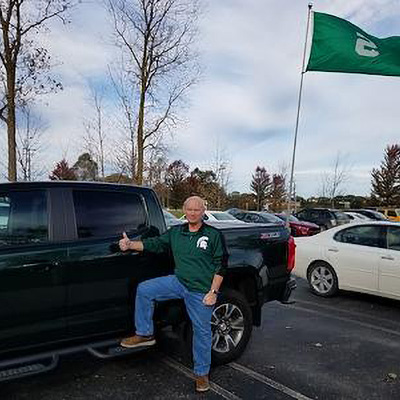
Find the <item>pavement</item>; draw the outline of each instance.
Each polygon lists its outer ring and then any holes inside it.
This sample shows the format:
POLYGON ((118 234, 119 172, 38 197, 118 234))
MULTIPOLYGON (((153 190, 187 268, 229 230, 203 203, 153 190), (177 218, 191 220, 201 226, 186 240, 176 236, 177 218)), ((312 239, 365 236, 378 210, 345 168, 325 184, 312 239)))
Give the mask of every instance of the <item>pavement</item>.
POLYGON ((33 377, 0 384, 0 400, 64 400, 111 399, 115 400, 142 399, 210 399, 247 400, 266 399, 287 400, 291 399, 356 400, 378 399, 383 400, 400 400, 400 302, 372 296, 343 292, 334 298, 324 299, 311 294, 304 280, 298 278, 298 288, 292 297, 293 303, 286 305, 274 302, 264 305, 262 326, 253 330, 252 338, 244 354, 235 362, 224 366, 214 367, 211 372, 212 390, 205 394, 195 394, 192 376, 190 351, 177 334, 167 330, 156 348, 139 352, 127 357, 111 360, 99 360, 85 354, 63 357, 57 369, 52 372, 33 377))

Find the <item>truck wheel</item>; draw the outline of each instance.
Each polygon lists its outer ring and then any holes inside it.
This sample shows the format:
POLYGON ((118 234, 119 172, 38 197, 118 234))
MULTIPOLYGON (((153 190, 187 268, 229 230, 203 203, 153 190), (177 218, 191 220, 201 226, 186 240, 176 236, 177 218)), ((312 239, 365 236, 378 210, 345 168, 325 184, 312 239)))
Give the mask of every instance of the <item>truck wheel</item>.
POLYGON ((252 330, 252 314, 250 306, 244 296, 235 290, 227 289, 221 293, 219 297, 213 313, 211 322, 212 326, 212 358, 213 364, 223 364, 233 361, 241 355, 245 349, 250 338, 252 330))
POLYGON ((313 264, 309 269, 307 274, 307 278, 309 283, 310 288, 313 293, 322 297, 329 297, 333 296, 337 293, 338 289, 338 280, 335 272, 331 266, 327 263, 321 261, 313 264))

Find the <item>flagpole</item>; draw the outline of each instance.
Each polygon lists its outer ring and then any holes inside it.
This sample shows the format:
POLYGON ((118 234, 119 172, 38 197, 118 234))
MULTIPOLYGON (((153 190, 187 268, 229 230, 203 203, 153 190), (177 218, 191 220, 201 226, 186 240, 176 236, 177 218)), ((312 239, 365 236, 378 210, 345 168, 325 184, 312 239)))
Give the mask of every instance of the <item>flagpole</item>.
MULTIPOLYGON (((294 169, 296 152, 298 131, 300 115, 301 105, 302 96, 303 82, 305 71, 305 67, 307 47, 309 30, 311 15, 313 4, 309 2, 308 7, 308 15, 307 22, 306 35, 304 47, 303 56, 301 75, 299 91, 298 100, 297 113, 294 138, 292 159, 291 166, 291 170, 289 187, 289 191, 287 197, 287 213, 286 226, 289 227, 289 217, 291 214, 291 199, 293 190, 294 176, 294 169)), ((296 198, 294 200, 296 203, 296 198)))

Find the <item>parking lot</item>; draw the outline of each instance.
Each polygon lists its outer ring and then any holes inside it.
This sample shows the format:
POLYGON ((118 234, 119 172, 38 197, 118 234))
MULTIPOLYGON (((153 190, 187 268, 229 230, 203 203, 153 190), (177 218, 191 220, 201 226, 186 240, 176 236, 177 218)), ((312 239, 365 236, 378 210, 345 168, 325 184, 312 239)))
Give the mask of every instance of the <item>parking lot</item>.
POLYGON ((298 288, 293 297, 294 303, 287 305, 272 303, 264 306, 262 327, 254 329, 252 339, 244 355, 235 363, 213 369, 211 374, 212 390, 203 396, 194 393, 188 353, 177 334, 167 331, 157 349, 147 350, 132 356, 110 361, 101 361, 82 354, 63 358, 58 368, 53 372, 23 380, 6 383, 0 386, 1 400, 38 399, 47 400, 94 399, 279 399, 400 399, 400 302, 360 294, 342 293, 335 298, 323 299, 310 294, 305 281, 298 279, 298 288))

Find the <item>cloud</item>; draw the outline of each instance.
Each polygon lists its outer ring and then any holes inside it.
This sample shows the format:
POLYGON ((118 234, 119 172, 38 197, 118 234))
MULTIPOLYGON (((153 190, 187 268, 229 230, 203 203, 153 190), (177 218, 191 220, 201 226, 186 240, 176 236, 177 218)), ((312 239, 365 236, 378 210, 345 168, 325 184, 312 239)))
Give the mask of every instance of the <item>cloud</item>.
MULTIPOLYGON (((283 7, 279 1, 220 2, 212 4, 202 26, 204 58, 207 64, 207 80, 194 94, 194 100, 188 116, 191 126, 177 134, 179 154, 187 156, 193 163, 211 158, 216 137, 226 146, 231 156, 233 168, 233 189, 248 190, 251 174, 257 165, 264 165, 270 169, 277 169, 281 163, 288 163, 291 157, 301 65, 301 55, 304 42, 307 8, 307 1, 291 2, 290 7, 283 7)), ((338 152, 346 154, 354 169, 350 170, 347 190, 359 194, 368 194, 370 189, 369 171, 381 161, 385 145, 398 141, 397 94, 400 88, 398 78, 319 73, 307 73, 305 78, 296 163, 296 179, 299 193, 308 196, 318 191, 318 175, 330 170, 338 152)), ((343 1, 329 2, 315 1, 315 10, 350 19, 372 34, 392 35, 396 32, 386 30, 382 23, 390 19, 399 22, 400 10, 395 1, 343 1)))

